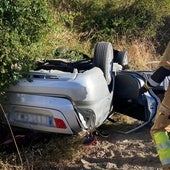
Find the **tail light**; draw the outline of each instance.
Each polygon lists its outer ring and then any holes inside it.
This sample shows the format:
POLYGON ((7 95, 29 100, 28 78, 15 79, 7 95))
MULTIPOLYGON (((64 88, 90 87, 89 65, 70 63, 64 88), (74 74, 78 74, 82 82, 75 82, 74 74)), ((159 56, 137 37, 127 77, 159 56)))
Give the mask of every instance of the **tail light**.
POLYGON ((55 118, 54 121, 55 119, 55 124, 57 128, 66 129, 67 128, 66 125, 62 119, 55 118))

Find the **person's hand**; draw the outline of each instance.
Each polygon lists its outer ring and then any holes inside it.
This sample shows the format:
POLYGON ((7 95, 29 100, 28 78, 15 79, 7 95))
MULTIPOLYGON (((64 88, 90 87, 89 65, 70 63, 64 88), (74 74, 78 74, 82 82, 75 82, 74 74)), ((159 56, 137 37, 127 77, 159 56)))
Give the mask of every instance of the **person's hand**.
POLYGON ((146 81, 144 85, 139 89, 139 95, 140 95, 148 91, 148 90, 153 88, 153 85, 152 87, 148 81, 146 81))

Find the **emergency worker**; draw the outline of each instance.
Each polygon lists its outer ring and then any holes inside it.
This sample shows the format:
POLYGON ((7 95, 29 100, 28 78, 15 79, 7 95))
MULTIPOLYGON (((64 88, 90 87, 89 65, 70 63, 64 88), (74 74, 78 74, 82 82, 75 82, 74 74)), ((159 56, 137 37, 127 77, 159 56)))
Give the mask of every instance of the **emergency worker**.
MULTIPOLYGON (((153 140, 163 168, 163 170, 170 170, 170 140, 168 134, 169 131, 170 133, 170 81, 169 84, 167 91, 166 91, 163 99, 162 102, 159 107, 155 118, 154 124, 151 129, 150 132, 151 132, 151 136, 153 140)), ((146 82, 142 88, 140 90, 141 93, 143 93, 152 88, 160 84, 165 78, 165 77, 170 75, 170 41, 167 46, 163 55, 163 57, 157 69, 146 82)))

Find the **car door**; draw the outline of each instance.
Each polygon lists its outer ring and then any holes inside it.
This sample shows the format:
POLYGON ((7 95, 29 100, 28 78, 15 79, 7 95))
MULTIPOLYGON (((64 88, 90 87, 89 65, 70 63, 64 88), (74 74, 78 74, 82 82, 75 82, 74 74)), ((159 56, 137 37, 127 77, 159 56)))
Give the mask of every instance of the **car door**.
POLYGON ((144 83, 147 78, 152 74, 152 71, 122 71, 118 73, 117 74, 115 80, 115 87, 114 92, 113 107, 115 112, 118 112, 129 116, 145 122, 151 122, 154 118, 156 114, 157 109, 159 105, 165 91, 166 86, 164 82, 158 87, 143 94, 139 94, 139 90, 144 83))

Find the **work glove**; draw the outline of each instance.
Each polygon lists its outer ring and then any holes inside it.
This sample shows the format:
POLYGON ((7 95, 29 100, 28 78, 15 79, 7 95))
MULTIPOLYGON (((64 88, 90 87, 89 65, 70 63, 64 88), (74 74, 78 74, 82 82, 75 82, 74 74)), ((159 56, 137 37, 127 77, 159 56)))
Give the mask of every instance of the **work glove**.
POLYGON ((143 94, 144 93, 153 88, 152 84, 151 86, 150 84, 147 80, 144 85, 139 89, 139 95, 143 94))

